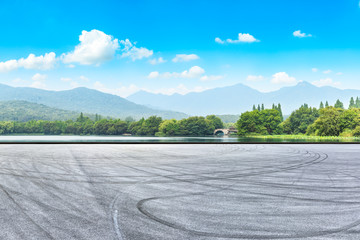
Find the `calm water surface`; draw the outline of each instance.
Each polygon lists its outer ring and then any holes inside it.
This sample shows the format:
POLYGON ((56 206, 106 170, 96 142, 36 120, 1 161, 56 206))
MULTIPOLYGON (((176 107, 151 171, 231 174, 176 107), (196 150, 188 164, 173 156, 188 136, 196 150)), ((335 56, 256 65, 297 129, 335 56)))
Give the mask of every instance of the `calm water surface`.
POLYGON ((274 138, 269 139, 263 138, 239 137, 229 137, 225 136, 221 137, 212 136, 204 137, 146 137, 124 136, 48 136, 40 135, 42 136, 30 135, 25 136, 15 135, 10 135, 8 136, 0 136, 0 142, 67 142, 187 142, 185 143, 192 142, 220 142, 235 142, 233 143, 242 142, 246 143, 253 142, 319 142, 352 142, 356 141, 360 143, 360 140, 348 139, 296 139, 274 138))

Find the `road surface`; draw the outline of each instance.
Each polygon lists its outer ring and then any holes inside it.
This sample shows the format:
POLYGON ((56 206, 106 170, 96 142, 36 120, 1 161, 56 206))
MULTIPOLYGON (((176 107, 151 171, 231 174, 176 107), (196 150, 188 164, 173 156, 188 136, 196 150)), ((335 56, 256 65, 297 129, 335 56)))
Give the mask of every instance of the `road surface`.
POLYGON ((360 239, 360 145, 220 145, 156 145, 123 145, 119 144, 99 145, 13 145, 0 145, 0 239, 122 239, 126 240, 175 239, 354 239, 360 239))

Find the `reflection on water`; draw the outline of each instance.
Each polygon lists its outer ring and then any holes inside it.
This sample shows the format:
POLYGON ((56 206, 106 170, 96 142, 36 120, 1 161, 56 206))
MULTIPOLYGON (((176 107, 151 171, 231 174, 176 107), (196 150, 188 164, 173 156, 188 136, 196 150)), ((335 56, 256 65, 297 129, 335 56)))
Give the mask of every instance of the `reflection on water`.
POLYGON ((333 138, 329 139, 313 138, 302 138, 297 139, 281 138, 266 138, 244 137, 229 137, 225 136, 221 137, 212 136, 204 137, 146 137, 124 136, 43 136, 39 136, 29 135, 25 136, 13 135, 8 136, 0 136, 0 142, 220 142, 235 142, 233 143, 242 142, 246 143, 257 142, 265 142, 263 143, 270 142, 360 142, 359 139, 347 138, 333 138))

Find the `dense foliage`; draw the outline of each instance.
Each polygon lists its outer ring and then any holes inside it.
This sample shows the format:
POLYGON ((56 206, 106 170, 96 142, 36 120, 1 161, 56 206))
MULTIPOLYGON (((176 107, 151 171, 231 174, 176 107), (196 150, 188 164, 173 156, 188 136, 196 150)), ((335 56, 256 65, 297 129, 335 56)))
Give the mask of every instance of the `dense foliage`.
POLYGON ((292 113, 281 125, 282 125, 283 132, 289 134, 293 134, 306 133, 306 131, 309 125, 313 123, 319 116, 319 111, 315 108, 310 107, 306 104, 304 104, 298 109, 293 112, 292 113))
MULTIPOLYGON (((36 134, 57 135, 62 134, 85 135, 119 135, 128 134, 140 136, 205 136, 214 134, 215 129, 220 129, 232 127, 232 123, 224 123, 219 116, 213 115, 209 115, 205 117, 199 116, 193 116, 185 119, 177 120, 173 119, 165 120, 157 116, 152 116, 135 121, 132 117, 128 117, 124 120, 118 119, 105 119, 99 115, 95 115, 85 116, 82 112, 79 116, 69 120, 42 120, 32 119, 22 122, 23 118, 19 119, 20 115, 12 121, 0 121, 0 134, 36 134)), ((266 109, 264 104, 253 105, 253 110, 242 113, 235 124, 239 135, 267 135, 290 134, 304 134, 316 136, 353 136, 360 137, 360 100, 357 96, 356 100, 351 97, 348 109, 344 109, 344 104, 339 100, 335 101, 334 106, 329 106, 329 101, 321 102, 318 109, 304 104, 298 109, 292 112, 290 116, 284 121, 280 104, 273 104, 272 109, 266 109)), ((52 112, 55 110, 42 105, 37 104, 35 110, 43 111, 45 115, 48 111, 52 112)), ((29 107, 31 109, 24 109, 25 113, 35 111, 25 101, 23 108, 29 107)), ((72 112, 56 112, 61 115, 68 116, 67 114, 75 114, 72 112)), ((19 102, 15 102, 14 105, 7 104, 6 106, 17 106, 19 102)))
POLYGON ((4 121, 0 122, 0 134, 34 134, 57 135, 63 134, 84 135, 119 135, 126 134, 146 136, 198 136, 213 135, 215 128, 223 128, 223 123, 220 118, 219 118, 214 115, 210 115, 205 118, 203 117, 190 117, 186 119, 179 120, 164 120, 160 117, 152 116, 146 119, 142 118, 138 122, 131 118, 126 118, 125 121, 118 119, 102 119, 96 114, 96 120, 93 120, 81 113, 77 120, 57 121, 33 120, 26 122, 4 121))
POLYGON ((282 117, 278 109, 268 109, 260 110, 254 109, 256 110, 246 112, 241 114, 240 118, 236 123, 239 135, 256 134, 271 134, 275 133, 278 134, 282 132, 279 126, 281 122, 282 117))

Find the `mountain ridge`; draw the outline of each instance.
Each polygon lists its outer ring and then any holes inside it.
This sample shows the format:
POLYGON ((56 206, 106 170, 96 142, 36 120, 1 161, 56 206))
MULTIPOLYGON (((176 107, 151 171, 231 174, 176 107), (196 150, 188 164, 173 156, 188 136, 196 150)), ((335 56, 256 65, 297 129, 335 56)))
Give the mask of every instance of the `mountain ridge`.
POLYGON ((152 115, 162 116, 165 119, 173 118, 180 119, 188 116, 180 112, 160 110, 152 109, 143 105, 134 103, 126 99, 119 96, 106 93, 93 89, 83 87, 67 90, 57 91, 45 90, 27 87, 12 87, 4 84, 0 84, 0 101, 21 100, 45 105, 51 107, 78 112, 83 112, 118 118, 124 118, 130 116, 138 119, 142 117, 148 117, 152 115))
POLYGON ((289 114, 303 104, 306 103, 314 107, 318 107, 321 101, 327 101, 333 105, 338 98, 347 106, 350 97, 360 96, 360 90, 350 89, 340 89, 329 86, 318 87, 308 82, 304 81, 294 86, 284 87, 278 90, 269 92, 262 92, 240 83, 235 85, 210 89, 202 92, 194 92, 178 96, 159 94, 155 95, 149 92, 143 91, 130 95, 127 99, 139 104, 146 102, 148 105, 168 109, 171 105, 173 110, 184 112, 191 115, 224 114, 239 114, 245 111, 251 110, 252 106, 264 103, 266 107, 271 107, 273 103, 277 104, 280 103, 284 114, 289 114))

